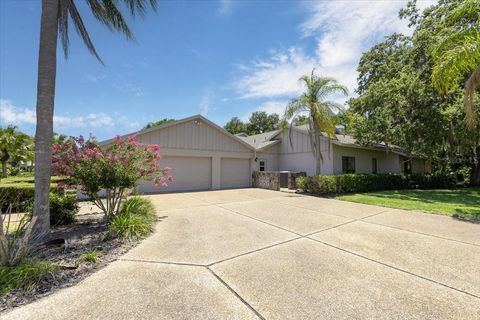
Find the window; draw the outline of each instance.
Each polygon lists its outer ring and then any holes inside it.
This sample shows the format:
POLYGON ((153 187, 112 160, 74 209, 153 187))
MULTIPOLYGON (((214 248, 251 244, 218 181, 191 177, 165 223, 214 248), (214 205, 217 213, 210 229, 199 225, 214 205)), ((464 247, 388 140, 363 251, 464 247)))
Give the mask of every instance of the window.
POLYGON ((372 173, 375 174, 377 173, 377 160, 376 158, 372 158, 372 173))
POLYGON ((266 168, 266 160, 260 160, 259 163, 259 171, 267 171, 265 170, 266 168))
POLYGON ((355 173, 355 157, 342 157, 342 172, 345 173, 355 173))

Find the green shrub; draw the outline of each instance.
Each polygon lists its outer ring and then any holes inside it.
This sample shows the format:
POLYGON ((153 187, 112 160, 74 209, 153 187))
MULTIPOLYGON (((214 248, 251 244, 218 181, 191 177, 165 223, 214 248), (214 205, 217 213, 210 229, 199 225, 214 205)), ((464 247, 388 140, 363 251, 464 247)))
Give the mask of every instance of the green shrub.
POLYGON ((0 296, 6 294, 12 290, 17 289, 22 289, 28 291, 34 288, 41 281, 50 277, 54 277, 58 269, 58 267, 48 262, 42 261, 24 261, 17 265, 12 267, 0 267, 0 296))
POLYGON ((50 205, 50 225, 63 225, 73 223, 75 220, 75 215, 78 213, 79 209, 75 196, 61 195, 54 193, 50 193, 49 197, 50 205))
POLYGON ((342 193, 363 192, 398 189, 430 189, 451 188, 456 185, 456 181, 453 175, 434 174, 416 175, 392 174, 342 174, 338 175, 322 175, 310 177, 306 177, 298 180, 297 184, 297 188, 315 194, 331 194, 342 193))
MULTIPOLYGON (((28 210, 32 205, 34 197, 34 177, 29 175, 30 176, 18 176, 5 178, 0 180, 0 208, 4 212, 9 204, 13 204, 13 212, 23 212, 28 210)), ((63 193, 63 189, 57 189, 57 183, 65 180, 65 177, 53 176, 52 178, 52 183, 50 186, 52 192, 63 193)))
POLYGON ((107 234, 107 238, 134 239, 143 239, 153 230, 153 226, 155 219, 155 209, 153 205, 149 200, 139 197, 133 197, 127 200, 126 200, 118 214, 114 216, 110 223, 107 234))

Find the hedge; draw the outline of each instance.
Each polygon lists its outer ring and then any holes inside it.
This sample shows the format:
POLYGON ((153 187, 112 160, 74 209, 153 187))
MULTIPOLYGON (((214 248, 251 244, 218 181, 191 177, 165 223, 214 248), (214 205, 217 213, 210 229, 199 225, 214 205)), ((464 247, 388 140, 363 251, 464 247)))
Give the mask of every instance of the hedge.
MULTIPOLYGON (((13 212, 19 212, 27 210, 32 203, 34 198, 34 177, 18 177, 14 176, 3 179, 0 182, 0 209, 4 212, 7 208, 11 203, 13 207, 13 212)), ((52 177, 52 183, 50 187, 52 191, 57 192, 57 185, 56 183, 65 179, 64 177, 52 177)))
POLYGON ((398 189, 432 189, 451 188, 456 185, 455 177, 450 175, 438 174, 413 175, 395 174, 341 174, 339 175, 323 175, 308 177, 298 177, 296 181, 297 188, 315 194, 333 194, 357 192, 363 192, 398 189))

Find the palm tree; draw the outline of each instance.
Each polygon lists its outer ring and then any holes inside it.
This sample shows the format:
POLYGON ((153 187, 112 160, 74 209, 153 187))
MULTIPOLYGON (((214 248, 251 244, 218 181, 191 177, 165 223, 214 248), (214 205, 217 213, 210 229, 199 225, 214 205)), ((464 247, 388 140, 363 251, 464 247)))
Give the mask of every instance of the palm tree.
POLYGON ((466 76, 468 77, 465 83, 464 104, 464 108, 466 116, 466 123, 469 128, 473 129, 477 122, 477 116, 474 107, 476 96, 476 91, 480 86, 480 2, 477 0, 467 0, 445 17, 445 21, 448 27, 444 31, 445 35, 433 51, 434 65, 432 76, 433 83, 438 91, 445 94, 454 89, 459 82, 466 76))
MULTIPOLYGON (((51 176, 51 163, 52 159, 51 148, 53 133, 53 120, 55 92, 57 39, 59 35, 66 59, 68 57, 69 41, 69 20, 73 23, 77 32, 89 50, 98 60, 102 62, 85 27, 81 16, 77 9, 74 0, 42 0, 42 10, 40 32, 36 109, 37 121, 35 137, 35 189, 34 214, 37 218, 32 237, 35 241, 41 241, 49 232, 49 203, 48 198, 51 176)), ((121 1, 133 17, 138 13, 143 16, 148 6, 156 10, 156 0, 85 0, 94 17, 111 30, 123 33, 127 39, 133 39, 133 35, 127 24, 119 7, 121 1)))
POLYGON ((24 133, 16 130, 18 128, 15 126, 9 126, 5 128, 0 128, 0 161, 2 164, 2 178, 7 178, 7 164, 9 160, 14 159, 18 161, 23 161, 28 159, 31 155, 31 146, 33 141, 31 137, 24 133))
POLYGON ((331 94, 338 93, 348 96, 348 89, 344 86, 340 84, 333 78, 316 76, 313 69, 310 76, 304 75, 298 80, 306 86, 306 91, 299 97, 292 100, 287 106, 284 115, 284 119, 283 123, 290 122, 290 126, 289 133, 291 138, 291 132, 292 124, 303 115, 308 114, 308 131, 310 136, 311 148, 316 160, 316 174, 320 174, 320 169, 323 158, 321 152, 321 135, 323 131, 329 139, 335 135, 335 125, 331 117, 337 111, 342 111, 343 107, 336 103, 324 99, 331 94))

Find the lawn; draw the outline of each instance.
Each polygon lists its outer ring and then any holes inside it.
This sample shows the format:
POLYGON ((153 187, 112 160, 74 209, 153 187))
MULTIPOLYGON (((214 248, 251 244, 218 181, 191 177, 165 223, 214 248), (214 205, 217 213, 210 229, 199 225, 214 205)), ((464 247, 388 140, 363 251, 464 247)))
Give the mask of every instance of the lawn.
POLYGON ((397 190, 374 192, 338 196, 337 199, 342 200, 374 205, 411 210, 419 210, 441 214, 471 218, 480 219, 480 188, 453 189, 419 190, 397 190))

